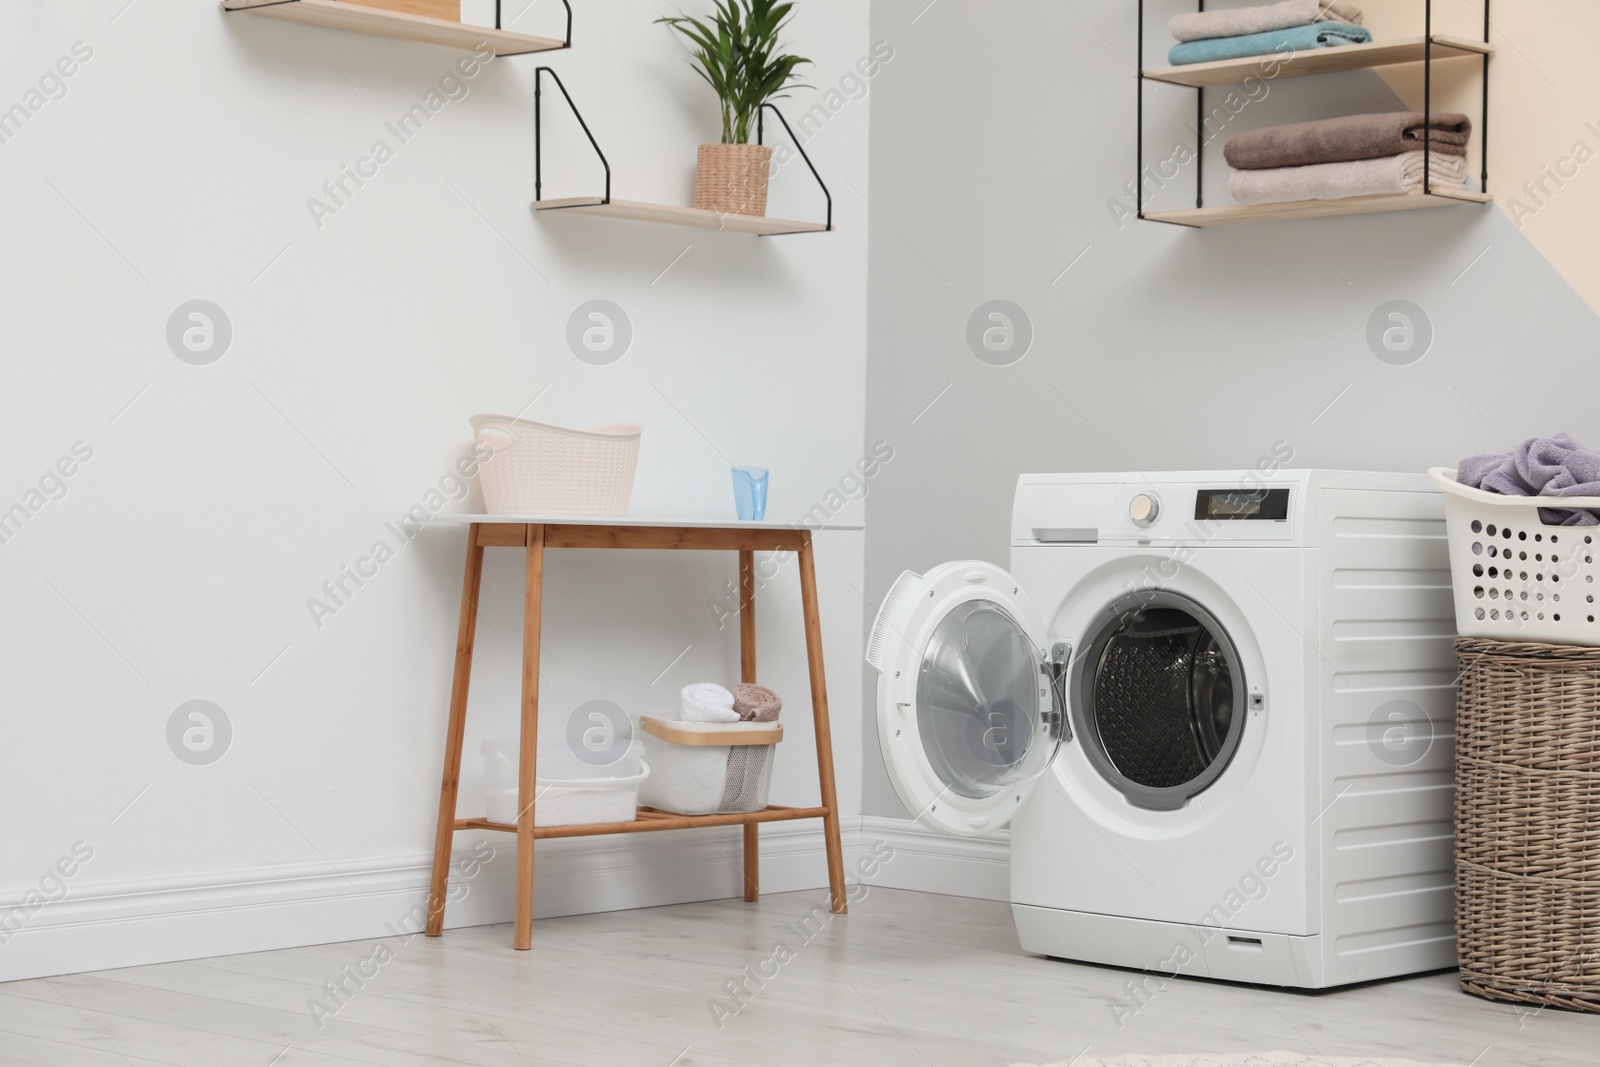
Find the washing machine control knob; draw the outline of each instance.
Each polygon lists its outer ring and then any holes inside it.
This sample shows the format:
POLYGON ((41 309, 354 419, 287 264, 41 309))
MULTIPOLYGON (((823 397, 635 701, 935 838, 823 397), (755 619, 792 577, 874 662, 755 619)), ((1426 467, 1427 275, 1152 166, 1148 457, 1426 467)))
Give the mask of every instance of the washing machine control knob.
POLYGON ((1133 522, 1139 527, 1149 527, 1156 522, 1160 514, 1161 507, 1159 498, 1154 492, 1146 492, 1135 495, 1132 499, 1129 506, 1129 515, 1133 522))

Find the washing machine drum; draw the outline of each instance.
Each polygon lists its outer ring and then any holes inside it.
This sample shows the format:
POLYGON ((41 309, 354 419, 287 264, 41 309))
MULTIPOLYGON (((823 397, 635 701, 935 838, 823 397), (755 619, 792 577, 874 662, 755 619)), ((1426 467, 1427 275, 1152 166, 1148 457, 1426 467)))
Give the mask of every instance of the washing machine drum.
POLYGON ((1247 689, 1234 641, 1200 603, 1163 591, 1130 595, 1109 605, 1090 626, 1073 670, 1071 714, 1086 756, 1103 778, 1137 806, 1160 810, 1176 809, 1216 781, 1237 751, 1247 716, 1243 700, 1247 689))

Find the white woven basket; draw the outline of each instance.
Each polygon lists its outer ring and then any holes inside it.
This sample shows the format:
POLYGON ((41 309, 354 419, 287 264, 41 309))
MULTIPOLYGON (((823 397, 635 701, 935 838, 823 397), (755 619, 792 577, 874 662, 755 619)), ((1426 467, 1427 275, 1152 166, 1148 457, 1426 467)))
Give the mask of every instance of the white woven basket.
POLYGON ((1509 496, 1459 485, 1451 468, 1437 467, 1429 471, 1430 480, 1445 493, 1447 532, 1457 627, 1459 634, 1500 640, 1600 646, 1600 569, 1595 562, 1600 527, 1548 526, 1540 520, 1539 508, 1600 509, 1600 497, 1509 496))
POLYGON ((476 415, 470 420, 479 442, 494 451, 493 457, 480 465, 480 480, 488 514, 560 514, 624 516, 627 512, 634 481, 642 427, 629 424, 573 429, 497 415, 476 415))
POLYGON ((782 739, 782 724, 771 722, 716 723, 664 721, 646 715, 639 720, 645 758, 653 769, 650 778, 640 785, 640 803, 660 810, 689 815, 753 812, 767 807, 776 743, 782 739))

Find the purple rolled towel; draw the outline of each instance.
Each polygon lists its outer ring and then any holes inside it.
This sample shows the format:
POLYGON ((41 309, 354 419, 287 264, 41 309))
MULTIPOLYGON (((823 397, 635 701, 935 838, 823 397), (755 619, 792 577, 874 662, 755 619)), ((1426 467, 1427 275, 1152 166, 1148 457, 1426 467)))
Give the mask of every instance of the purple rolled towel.
POLYGON ((734 709, 744 721, 772 722, 778 719, 782 706, 782 700, 772 689, 753 683, 740 683, 733 688, 734 709))

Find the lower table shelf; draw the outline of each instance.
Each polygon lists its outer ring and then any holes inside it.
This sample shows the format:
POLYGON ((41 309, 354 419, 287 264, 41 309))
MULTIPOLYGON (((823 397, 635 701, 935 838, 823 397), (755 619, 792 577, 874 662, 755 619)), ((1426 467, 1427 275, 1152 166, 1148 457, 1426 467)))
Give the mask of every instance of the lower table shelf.
MULTIPOLYGON (((759 823, 824 817, 830 812, 827 807, 802 808, 776 805, 770 805, 764 809, 752 812, 688 816, 640 806, 635 821, 606 823, 535 827, 533 835, 536 839, 606 835, 759 823)), ((499 823, 477 818, 456 819, 454 829, 475 829, 516 833, 516 824, 499 823)))
POLYGON ((1232 204, 1223 206, 1146 212, 1143 219, 1197 228, 1243 223, 1339 216, 1453 206, 1460 204, 1486 204, 1494 202, 1492 195, 1461 189, 1447 191, 1437 190, 1427 195, 1419 191, 1404 194, 1249 205, 1232 204))

